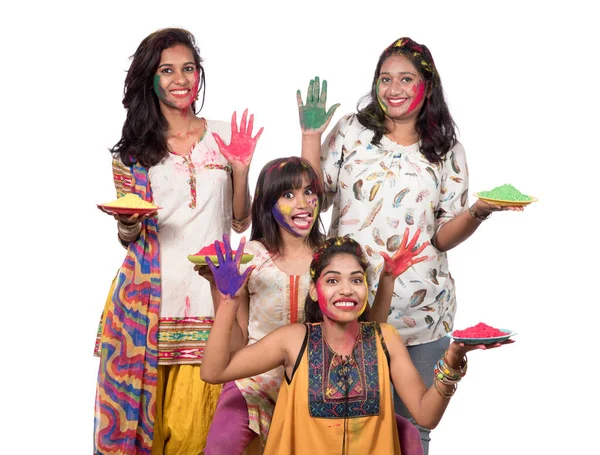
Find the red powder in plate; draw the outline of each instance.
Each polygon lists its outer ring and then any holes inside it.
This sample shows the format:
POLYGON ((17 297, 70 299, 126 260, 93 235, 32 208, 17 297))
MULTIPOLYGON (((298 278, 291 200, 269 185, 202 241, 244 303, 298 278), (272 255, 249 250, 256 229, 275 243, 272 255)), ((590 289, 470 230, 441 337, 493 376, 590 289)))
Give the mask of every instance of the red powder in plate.
POLYGON ((463 330, 456 330, 451 334, 455 337, 464 338, 492 338, 505 336, 510 334, 508 332, 504 332, 496 328, 490 326, 481 322, 476 325, 463 330))
MULTIPOLYGON (((216 256, 217 252, 214 243, 212 243, 209 245, 204 247, 196 253, 195 252, 195 256, 216 256)), ((224 243, 221 241, 216 241, 219 245, 220 249, 224 256, 225 252, 224 243)), ((232 251, 232 255, 236 253, 236 251, 232 251)))

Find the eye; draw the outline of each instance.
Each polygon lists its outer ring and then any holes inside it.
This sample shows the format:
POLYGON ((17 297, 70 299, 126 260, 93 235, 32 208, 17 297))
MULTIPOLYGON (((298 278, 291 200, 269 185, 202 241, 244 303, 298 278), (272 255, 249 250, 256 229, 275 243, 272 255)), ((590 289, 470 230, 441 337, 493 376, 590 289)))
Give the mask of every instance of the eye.
POLYGON ((413 81, 413 78, 409 76, 404 76, 406 77, 402 78, 402 82, 404 82, 409 83, 413 81))
POLYGON ((339 281, 335 278, 328 278, 326 281, 327 284, 335 284, 339 281))
POLYGON ((381 77, 380 80, 382 83, 389 83, 391 79, 389 77, 385 76, 383 77, 381 77))
POLYGON ((292 199, 294 196, 292 192, 287 192, 283 194, 282 197, 286 199, 292 199))
POLYGON ((314 192, 311 188, 307 188, 305 192, 306 195, 313 195, 314 193, 314 192))
POLYGON ((362 277, 360 278, 356 277, 358 278, 353 278, 352 281, 353 284, 361 284, 363 283, 363 279, 362 277))
POLYGON ((194 72, 195 70, 195 66, 188 66, 184 68, 184 72, 194 72))
POLYGON ((163 74, 168 74, 172 72, 172 69, 170 68, 164 68, 159 71, 163 74))

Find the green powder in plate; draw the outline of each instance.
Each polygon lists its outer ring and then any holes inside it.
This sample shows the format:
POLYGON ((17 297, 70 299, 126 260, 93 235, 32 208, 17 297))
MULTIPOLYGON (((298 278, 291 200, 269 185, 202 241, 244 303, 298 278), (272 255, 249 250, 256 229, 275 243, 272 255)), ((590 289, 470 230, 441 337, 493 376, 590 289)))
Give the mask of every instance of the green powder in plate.
POLYGON ((510 184, 506 184, 496 187, 489 191, 482 191, 478 193, 478 196, 485 198, 507 201, 524 202, 531 201, 533 198, 529 196, 522 193, 510 184))

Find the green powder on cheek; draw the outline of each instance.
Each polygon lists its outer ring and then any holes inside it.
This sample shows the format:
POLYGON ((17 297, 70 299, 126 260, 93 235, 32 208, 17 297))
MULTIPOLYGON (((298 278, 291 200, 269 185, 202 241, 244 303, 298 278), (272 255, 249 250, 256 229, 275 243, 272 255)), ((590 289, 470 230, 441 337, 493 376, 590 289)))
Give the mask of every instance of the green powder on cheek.
POLYGON ((508 201, 525 202, 533 200, 533 198, 529 196, 522 193, 510 184, 506 184, 496 187, 489 191, 482 191, 478 193, 478 196, 485 198, 508 201))

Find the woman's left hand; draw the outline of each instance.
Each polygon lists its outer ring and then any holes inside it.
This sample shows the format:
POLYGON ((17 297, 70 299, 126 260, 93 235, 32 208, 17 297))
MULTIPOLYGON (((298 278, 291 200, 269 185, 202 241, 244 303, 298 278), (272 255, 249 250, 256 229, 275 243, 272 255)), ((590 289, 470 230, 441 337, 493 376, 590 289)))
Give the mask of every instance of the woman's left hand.
POLYGON ((485 217, 496 211, 523 211, 525 207, 521 206, 503 206, 491 204, 482 200, 478 199, 474 205, 474 209, 477 214, 481 216, 485 217))
POLYGON ((469 352, 475 350, 487 350, 497 348, 504 345, 514 343, 515 341, 511 339, 507 339, 506 341, 489 344, 467 344, 460 342, 454 341, 450 344, 449 351, 449 355, 455 355, 457 359, 461 359, 469 352))
POLYGON ((417 242, 420 236, 421 230, 417 229, 412 239, 408 243, 409 229, 406 227, 399 249, 390 257, 386 252, 380 252, 380 254, 384 260, 384 264, 382 274, 386 275, 390 275, 396 278, 407 270, 413 265, 428 259, 428 256, 416 257, 430 244, 429 240, 425 242, 416 249, 414 249, 417 242))
POLYGON ((236 116, 236 112, 233 113, 231 123, 231 140, 229 145, 225 145, 221 137, 216 133, 212 133, 221 153, 234 168, 239 167, 248 168, 252 159, 256 144, 263 131, 262 126, 253 139, 252 134, 254 120, 254 116, 252 113, 248 122, 247 119, 248 109, 246 109, 243 114, 238 131, 236 116))

